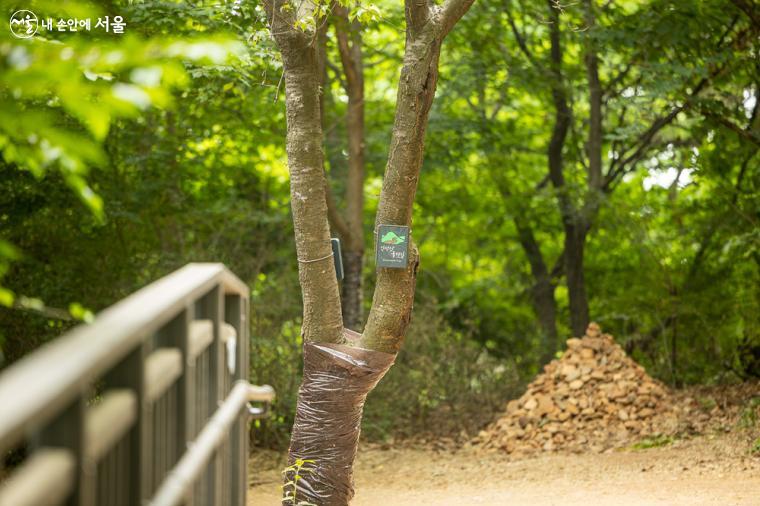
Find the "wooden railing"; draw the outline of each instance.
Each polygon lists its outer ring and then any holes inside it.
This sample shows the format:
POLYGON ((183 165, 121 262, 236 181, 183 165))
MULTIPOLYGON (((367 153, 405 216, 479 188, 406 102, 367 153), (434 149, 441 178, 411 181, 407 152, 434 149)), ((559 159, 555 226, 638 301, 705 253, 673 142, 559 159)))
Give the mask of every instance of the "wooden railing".
POLYGON ((249 288, 220 264, 191 264, 146 287, 102 312, 92 324, 79 326, 7 369, 0 376, 0 457, 15 449, 27 456, 0 485, 0 506, 75 505, 79 506, 174 505, 242 506, 246 505, 248 441, 248 402, 270 402, 274 394, 270 387, 255 387, 248 384, 249 358, 248 340, 249 288))

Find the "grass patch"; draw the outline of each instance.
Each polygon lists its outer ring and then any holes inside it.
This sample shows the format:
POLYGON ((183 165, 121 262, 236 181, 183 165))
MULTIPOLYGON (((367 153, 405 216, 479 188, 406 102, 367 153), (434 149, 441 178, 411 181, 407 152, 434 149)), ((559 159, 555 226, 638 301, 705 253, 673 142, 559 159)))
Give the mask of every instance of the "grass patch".
POLYGON ((706 412, 709 412, 717 406, 717 403, 714 398, 710 397, 698 397, 697 401, 701 409, 706 412))
POLYGON ((760 397, 751 397, 740 413, 739 422, 739 427, 746 429, 752 428, 756 426, 758 422, 758 409, 760 406, 760 397))
POLYGON ((750 447, 750 454, 760 456, 760 437, 758 437, 752 444, 750 447))
POLYGON ((636 443, 633 444, 630 448, 634 450, 643 450, 652 448, 663 447, 671 444, 675 441, 675 437, 664 435, 655 435, 657 436, 648 437, 644 438, 636 443))

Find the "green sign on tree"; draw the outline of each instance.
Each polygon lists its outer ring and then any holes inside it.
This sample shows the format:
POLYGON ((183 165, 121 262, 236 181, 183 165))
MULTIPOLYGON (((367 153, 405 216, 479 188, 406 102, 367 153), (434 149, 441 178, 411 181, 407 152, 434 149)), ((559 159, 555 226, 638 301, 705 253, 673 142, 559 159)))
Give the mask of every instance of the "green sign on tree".
POLYGON ((377 267, 386 268, 407 268, 408 259, 409 227, 405 226, 385 225, 379 225, 378 228, 376 246, 376 253, 377 267))

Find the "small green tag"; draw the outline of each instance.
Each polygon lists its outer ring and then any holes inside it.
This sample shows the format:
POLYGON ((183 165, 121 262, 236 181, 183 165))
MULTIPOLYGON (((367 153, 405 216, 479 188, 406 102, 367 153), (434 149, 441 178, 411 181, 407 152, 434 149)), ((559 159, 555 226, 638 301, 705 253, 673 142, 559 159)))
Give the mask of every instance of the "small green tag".
POLYGON ((387 225, 379 225, 377 230, 376 251, 376 260, 378 268, 398 268, 403 269, 407 267, 408 263, 408 248, 410 232, 409 227, 405 226, 387 225))

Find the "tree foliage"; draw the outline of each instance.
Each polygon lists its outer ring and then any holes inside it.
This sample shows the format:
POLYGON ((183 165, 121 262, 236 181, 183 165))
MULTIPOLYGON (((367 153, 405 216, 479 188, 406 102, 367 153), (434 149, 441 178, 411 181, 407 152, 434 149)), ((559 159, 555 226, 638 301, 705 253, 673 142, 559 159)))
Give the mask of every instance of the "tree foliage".
MULTIPOLYGON (((446 412, 467 412, 476 396, 495 401, 537 371, 573 331, 564 255, 566 247, 561 198, 588 212, 583 265, 589 313, 655 375, 671 383, 727 381, 760 374, 760 130, 757 14, 741 0, 655 0, 596 2, 479 0, 445 42, 438 89, 425 141, 425 159, 415 204, 413 236, 422 256, 410 344, 372 402, 365 424, 373 438, 411 432, 446 412), (591 107, 588 56, 595 53, 601 87, 601 183, 589 185, 591 107), (561 151, 564 187, 550 181, 548 149, 556 126, 556 91, 563 91, 571 113, 561 151), (556 340, 549 339, 536 311, 536 248, 544 264, 555 307, 556 340), (559 29, 561 82, 552 61, 552 29, 559 29), (415 415, 391 418, 393 402, 415 415), (446 356, 445 375, 431 356, 446 356)), ((255 381, 273 383, 281 397, 266 442, 282 445, 289 430, 300 371, 301 304, 290 214, 281 62, 266 28, 264 8, 248 2, 115 2, 102 5, 40 2, 32 7, 52 16, 120 14, 129 22, 124 36, 65 33, 19 41, 5 31, 0 42, 0 344, 7 364, 139 287, 189 261, 223 261, 251 286, 253 299, 252 365, 255 381)), ((382 186, 404 47, 404 11, 394 2, 347 5, 360 24, 365 79, 364 248, 370 258, 374 244, 371 232, 382 186)), ((348 164, 347 99, 335 31, 326 31, 326 168, 340 209, 348 164)), ((364 265, 365 293, 372 293, 377 278, 371 258, 364 265)))

